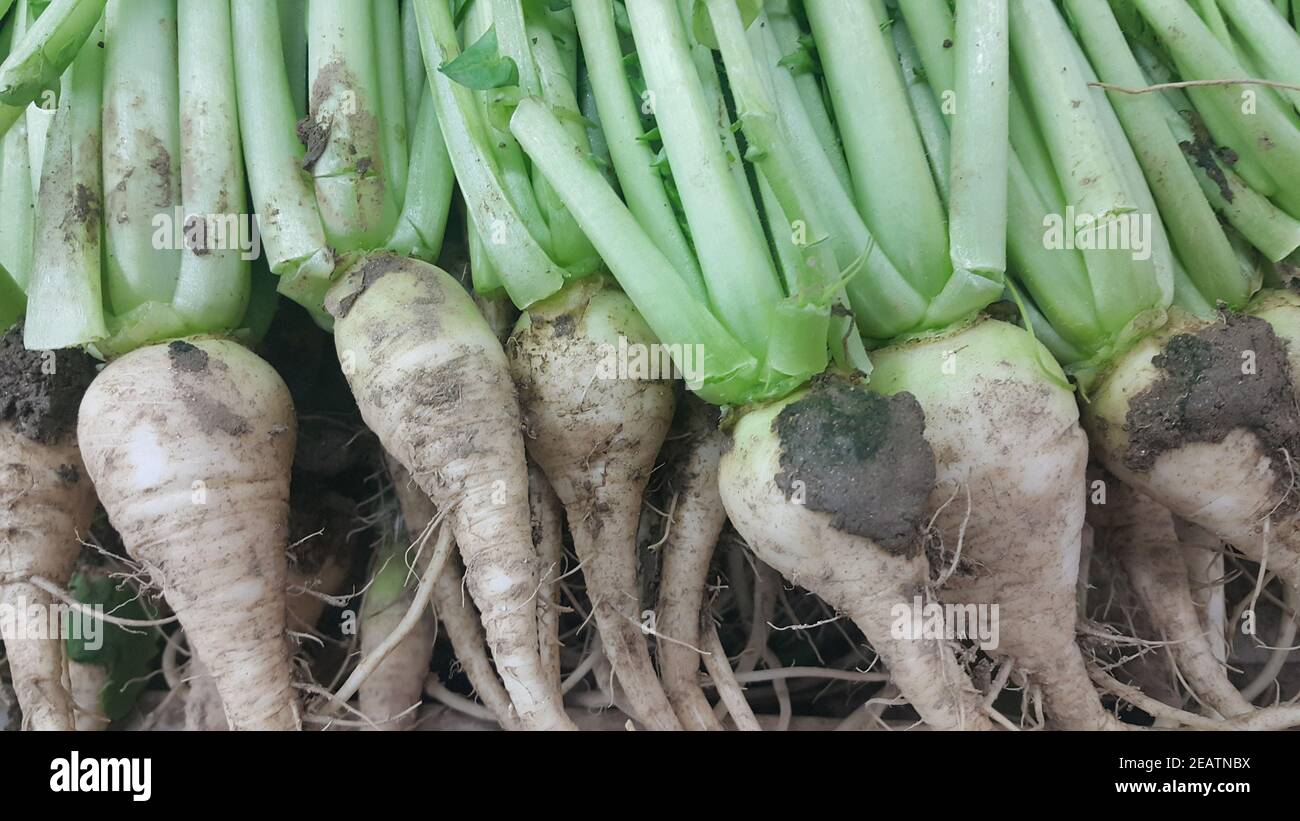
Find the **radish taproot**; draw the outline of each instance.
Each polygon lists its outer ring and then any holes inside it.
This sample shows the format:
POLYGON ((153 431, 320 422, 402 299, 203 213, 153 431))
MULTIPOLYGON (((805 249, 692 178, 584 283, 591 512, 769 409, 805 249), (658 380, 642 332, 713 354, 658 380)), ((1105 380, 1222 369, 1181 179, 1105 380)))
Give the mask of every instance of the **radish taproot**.
POLYGON ((97 500, 78 451, 75 417, 81 394, 95 375, 89 359, 78 352, 63 352, 50 356, 23 350, 21 325, 9 329, 0 340, 0 438, 3 442, 0 478, 0 608, 6 613, 5 648, 25 728, 36 730, 74 730, 74 706, 67 678, 62 633, 48 631, 60 623, 55 598, 32 583, 33 576, 63 588, 68 583, 80 552, 80 539, 87 538, 97 500))

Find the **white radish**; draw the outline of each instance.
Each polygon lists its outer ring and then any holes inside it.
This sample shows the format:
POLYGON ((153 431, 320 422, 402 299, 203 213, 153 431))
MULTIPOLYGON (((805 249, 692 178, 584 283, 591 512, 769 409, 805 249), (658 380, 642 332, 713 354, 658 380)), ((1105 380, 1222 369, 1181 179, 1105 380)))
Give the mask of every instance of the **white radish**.
POLYGON ((1169 512, 1142 495, 1112 481, 1109 485, 1106 504, 1091 508, 1098 541, 1118 558, 1138 599, 1155 628, 1161 633, 1180 672, 1195 695, 1226 718, 1247 714, 1254 709, 1232 684, 1217 658, 1198 617, 1172 517, 1169 512))
POLYGON ((936 729, 992 729, 980 699, 946 642, 921 636, 899 638, 891 634, 898 607, 911 608, 916 597, 923 597, 930 576, 920 534, 935 476, 933 453, 923 437, 925 419, 915 399, 905 393, 886 398, 833 376, 819 379, 783 400, 749 410, 735 423, 732 448, 722 455, 719 478, 722 499, 730 519, 757 556, 788 579, 818 595, 857 624, 886 665, 894 682, 927 724, 936 729))
MULTIPOLYGON (((12 423, 0 423, 0 610, 47 617, 56 603, 50 595, 24 580, 36 576, 65 587, 79 554, 78 534, 87 534, 95 504, 94 491, 83 471, 75 439, 69 434, 56 444, 42 444, 27 438, 12 423)), ((61 636, 5 636, 5 649, 26 728, 37 730, 74 730, 73 704, 65 677, 65 657, 61 636)))
POLYGON ((538 587, 538 561, 530 536, 526 470, 520 413, 502 347, 458 282, 441 269, 413 260, 378 252, 359 261, 331 291, 326 305, 336 320, 335 341, 339 357, 366 424, 440 509, 447 512, 465 565, 468 589, 481 613, 487 641, 521 723, 527 729, 573 729, 573 724, 563 710, 558 681, 547 680, 540 659, 534 597, 538 587))
POLYGON ((68 670, 70 683, 70 691, 74 702, 75 726, 76 731, 93 732, 106 730, 111 722, 104 714, 100 706, 100 693, 109 682, 108 669, 100 665, 70 661, 68 670))
MULTIPOLYGON (((463 593, 464 567, 453 555, 435 582, 433 597, 437 619, 445 628, 458 661, 480 699, 493 713, 503 727, 510 729, 517 727, 510 700, 487 655, 485 638, 479 612, 463 593)), ((435 620, 431 612, 425 623, 402 642, 359 691, 362 711, 372 718, 387 714, 378 705, 390 708, 397 706, 404 709, 419 700, 426 681, 435 635, 435 620)), ((436 508, 423 491, 412 481, 408 472, 390 458, 389 466, 407 532, 413 538, 425 532, 436 515, 436 508)), ((376 644, 395 627, 414 591, 412 586, 407 595, 378 615, 378 620, 362 619, 363 652, 368 652, 367 642, 376 644)), ((428 560, 427 549, 419 558, 413 576, 420 574, 428 560)), ((400 563, 406 560, 399 552, 394 558, 400 563)), ((404 563, 398 568, 406 573, 404 563)))
MULTIPOLYGON (((410 730, 417 719, 413 707, 421 703, 436 633, 436 624, 433 614, 426 608, 416 625, 393 649, 366 679, 358 689, 359 709, 369 722, 364 729, 385 730, 410 730)), ((369 657, 398 626, 414 599, 416 589, 413 585, 401 588, 396 596, 379 603, 369 596, 363 609, 360 630, 362 657, 369 657)), ((384 557, 390 561, 401 562, 401 550, 384 557)), ((386 570, 405 575, 405 567, 398 564, 386 570)), ((445 575, 449 568, 445 568, 440 577, 445 575)))
POLYGON ((563 531, 563 507, 543 472, 533 463, 529 464, 529 488, 532 538, 539 554, 542 577, 538 597, 538 616, 540 651, 544 671, 549 679, 559 680, 562 672, 559 631, 561 610, 560 597, 560 579, 563 572, 564 556, 563 531))
POLYGON ((192 647, 212 673, 232 729, 298 730, 298 708, 291 683, 286 623, 286 546, 288 531, 290 471, 297 425, 288 391, 272 367, 238 344, 219 339, 195 338, 139 349, 111 363, 90 386, 81 405, 78 434, 86 466, 111 521, 132 557, 146 568, 178 616, 192 647))
POLYGON ((641 378, 619 371, 616 360, 620 347, 651 357, 657 342, 627 296, 595 279, 576 282, 551 299, 532 306, 520 320, 508 349, 528 427, 528 451, 541 467, 564 506, 604 649, 638 719, 653 730, 681 729, 655 671, 644 632, 637 570, 636 539, 644 491, 673 415, 673 385, 668 379, 641 378))
POLYGON ((938 594, 946 603, 998 608, 999 644, 992 652, 1011 658, 1043 691, 1047 716, 1058 727, 1072 729, 1116 729, 1120 725, 1102 706, 1075 640, 1076 594, 1085 506, 1086 439, 1079 425, 1076 400, 1051 356, 1022 328, 986 318, 953 333, 892 346, 873 353, 872 388, 888 394, 907 390, 925 411, 925 437, 935 453, 937 483, 927 506, 948 552, 960 551, 958 566, 938 594))
POLYGON ((1300 497, 1295 492, 1296 454, 1300 452, 1300 412, 1296 408, 1291 346, 1273 328, 1282 322, 1224 311, 1214 322, 1180 315, 1128 351, 1094 387, 1084 415, 1096 458, 1122 481, 1188 521, 1205 528, 1294 587, 1300 586, 1300 497))
MULTIPOLYGON (((56 600, 30 582, 34 576, 62 588, 67 586, 80 552, 79 538, 87 536, 96 501, 77 446, 74 416, 83 390, 95 376, 91 360, 78 353, 25 351, 22 344, 23 327, 15 326, 0 338, 0 608, 15 617, 31 615, 47 624, 56 600)), ((65 671, 65 649, 61 635, 4 635, 5 647, 24 726, 32 729, 73 730, 74 714, 65 671)))
POLYGON ((661 635, 658 650, 665 690, 685 730, 722 730, 699 683, 702 650, 701 627, 707 577, 715 546, 727 518, 718 489, 718 465, 727 437, 717 428, 716 413, 699 400, 689 396, 684 401, 686 436, 677 461, 671 465, 670 488, 676 502, 669 507, 668 531, 663 544, 656 628, 661 635))

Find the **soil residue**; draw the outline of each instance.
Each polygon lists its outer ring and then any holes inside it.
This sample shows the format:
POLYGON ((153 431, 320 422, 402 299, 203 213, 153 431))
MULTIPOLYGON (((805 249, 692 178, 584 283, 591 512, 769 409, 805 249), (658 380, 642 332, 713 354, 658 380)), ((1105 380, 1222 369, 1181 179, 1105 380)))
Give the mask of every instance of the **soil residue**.
POLYGON ((158 200, 156 204, 160 207, 166 207, 174 203, 172 158, 165 146, 155 135, 151 139, 154 149, 148 165, 158 181, 158 200))
POLYGON ((80 403, 86 389, 96 376, 95 361, 79 350, 43 351, 29 351, 23 345, 23 326, 20 322, 0 337, 0 420, 11 423, 20 434, 41 444, 54 445, 75 431, 80 403))
POLYGON ((298 122, 296 127, 297 135, 305 150, 305 154, 302 164, 303 171, 312 172, 329 143, 331 125, 319 122, 313 117, 309 115, 298 122))
POLYGON ((805 397, 785 407, 773 422, 773 430, 781 440, 780 471, 774 479, 789 499, 800 489, 807 508, 832 514, 832 525, 845 532, 869 538, 891 553, 906 555, 919 551, 927 501, 936 479, 933 451, 924 437, 925 416, 915 397, 908 393, 885 397, 838 378, 818 379, 805 397))
POLYGON ((1221 163, 1231 166, 1237 163, 1237 156, 1231 149, 1216 145, 1208 129, 1194 112, 1182 112, 1192 130, 1194 139, 1179 142, 1180 147, 1189 157, 1217 186, 1221 196, 1230 204, 1235 197, 1221 163))
POLYGON ((406 264, 403 258, 392 254, 383 253, 370 255, 358 268, 354 275, 358 283, 356 289, 338 299, 334 305, 327 304, 326 307, 335 319, 343 319, 349 314, 354 304, 371 285, 390 272, 402 269, 406 264))
POLYGON ((168 347, 168 355, 174 370, 190 373, 200 373, 207 370, 209 363, 209 358, 207 353, 201 349, 187 342, 178 340, 170 343, 168 347))
MULTIPOLYGON (((1261 318, 1224 311, 1218 323, 1195 333, 1172 336, 1163 352, 1151 360, 1164 374, 1153 384, 1133 398, 1125 422, 1130 444, 1124 462, 1129 469, 1139 472, 1149 471, 1162 453, 1193 442, 1220 443, 1233 429, 1245 429, 1257 435, 1264 449, 1273 455, 1283 448, 1290 454, 1300 454, 1300 413, 1296 405, 1285 342, 1261 318)), ((1282 458, 1272 460, 1280 483, 1290 483, 1291 476, 1282 458)))
POLYGON ((569 313, 565 313, 555 318, 552 324, 553 335, 557 338, 567 338, 573 336, 576 326, 576 321, 573 315, 569 313))

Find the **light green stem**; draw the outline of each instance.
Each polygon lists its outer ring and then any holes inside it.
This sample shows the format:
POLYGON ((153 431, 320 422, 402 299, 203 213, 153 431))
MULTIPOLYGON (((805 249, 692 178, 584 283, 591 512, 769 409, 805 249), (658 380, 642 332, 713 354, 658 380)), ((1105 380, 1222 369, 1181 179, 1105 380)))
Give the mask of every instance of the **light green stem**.
POLYGON ((695 68, 676 5, 670 0, 646 0, 629 5, 628 11, 656 119, 677 184, 711 300, 719 318, 752 353, 759 354, 766 349, 769 311, 783 296, 766 243, 746 202, 749 190, 739 190, 715 131, 714 118, 695 68))
POLYGON ((623 194, 630 210, 698 300, 707 304, 707 293, 699 266, 666 193, 663 177, 653 165, 654 153, 644 139, 645 134, 623 66, 623 59, 610 0, 574 0, 573 6, 581 38, 589 80, 599 110, 601 124, 623 194))
POLYGON ((334 269, 334 256, 328 245, 310 177, 302 170, 304 151, 297 139, 295 111, 288 82, 275 0, 232 0, 232 29, 242 37, 234 51, 240 123, 246 166, 264 252, 271 271, 281 277, 280 290, 311 310, 318 322, 329 321, 322 300, 334 269))
POLYGON ((54 0, 34 22, 30 20, 22 39, 13 46, 0 68, 0 136, 14 122, 28 104, 39 100, 45 91, 58 89, 60 76, 73 60, 102 16, 106 0, 54 0))
POLYGON ((957 112, 952 119, 949 216, 950 256, 953 270, 966 270, 1000 280, 1006 269, 1006 253, 1009 116, 1009 45, 1007 0, 957 0, 956 89, 957 112))
POLYGON ((558 291, 564 281, 564 271, 553 262, 529 231, 506 193, 474 92, 454 82, 437 69, 460 54, 454 23, 449 10, 441 0, 414 0, 422 49, 437 108, 437 115, 458 182, 474 221, 513 302, 522 309, 558 291))
POLYGON ((398 0, 374 0, 374 31, 376 43, 375 49, 379 67, 378 80, 386 179, 394 201, 399 208, 405 203, 409 157, 409 135, 407 121, 406 82, 403 63, 403 36, 398 0))
MULTIPOLYGON (((104 49, 92 48, 80 53, 63 79, 61 99, 50 133, 39 196, 35 234, 41 253, 36 255, 28 292, 28 309, 24 341, 29 349, 57 349, 87 344, 108 335, 101 282, 103 180, 101 174, 102 109, 104 82, 104 49)), ((104 30, 99 25, 93 36, 102 37, 104 30)))
POLYGON ((170 304, 175 291, 181 261, 179 243, 175 243, 177 208, 180 204, 180 107, 178 83, 177 0, 110 0, 106 13, 105 85, 103 147, 106 277, 109 303, 114 314, 123 315, 147 303, 170 304))
POLYGON ((311 0, 307 15, 309 103, 308 169, 315 180, 316 198, 327 236, 336 251, 360 251, 382 246, 395 225, 398 206, 390 180, 383 133, 392 125, 385 120, 379 75, 372 0, 311 0))
POLYGON ((874 236, 912 284, 927 297, 937 296, 949 279, 948 238, 943 209, 910 108, 893 47, 881 29, 882 22, 871 3, 838 4, 822 0, 811 0, 806 7, 822 60, 854 183, 859 208, 874 236), (871 85, 863 85, 863 77, 873 77, 871 85))
POLYGON ((403 209, 393 236, 386 246, 401 254, 435 263, 441 250, 455 185, 454 173, 439 126, 431 90, 426 88, 414 134, 409 183, 403 209))
POLYGON ((243 239, 251 240, 250 215, 244 214, 247 192, 239 129, 229 0, 184 0, 179 7, 179 52, 181 115, 181 203, 188 233, 194 223, 205 226, 201 237, 190 237, 182 253, 173 306, 194 330, 214 331, 234 329, 245 313, 249 295, 252 245, 244 246, 243 239))

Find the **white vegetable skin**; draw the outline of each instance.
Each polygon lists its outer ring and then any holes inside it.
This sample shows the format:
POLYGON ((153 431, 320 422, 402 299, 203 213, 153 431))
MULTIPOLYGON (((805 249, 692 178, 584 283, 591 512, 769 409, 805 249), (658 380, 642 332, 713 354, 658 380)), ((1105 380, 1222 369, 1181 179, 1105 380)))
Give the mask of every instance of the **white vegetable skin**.
POLYGON ((494 659, 525 729, 573 729, 573 724, 563 711, 558 682, 547 681, 540 661, 534 597, 538 586, 538 560, 530 538, 527 484, 521 417, 502 348, 467 294, 449 274, 428 264, 378 253, 361 261, 331 293, 327 303, 336 319, 335 340, 340 360, 365 422, 440 509, 449 511, 451 524, 466 567, 468 588, 480 612, 494 659))
POLYGON ((299 730, 299 713, 291 684, 286 626, 286 557, 290 471, 296 436, 296 422, 288 390, 270 366, 237 343, 209 338, 140 348, 109 365, 88 389, 81 407, 78 433, 86 466, 111 521, 123 539, 129 554, 146 568, 178 616, 191 645, 213 675, 232 729, 299 730))
MULTIPOLYGON (((80 551, 78 537, 87 535, 95 504, 94 490, 85 474, 75 440, 70 436, 56 445, 44 445, 24 437, 8 422, 0 424, 0 606, 21 613, 34 606, 47 613, 56 603, 50 595, 23 580, 37 575, 57 585, 66 586, 80 551)), ((64 642, 56 638, 6 638, 5 648, 25 727, 35 730, 74 730, 73 703, 66 678, 64 642)))

